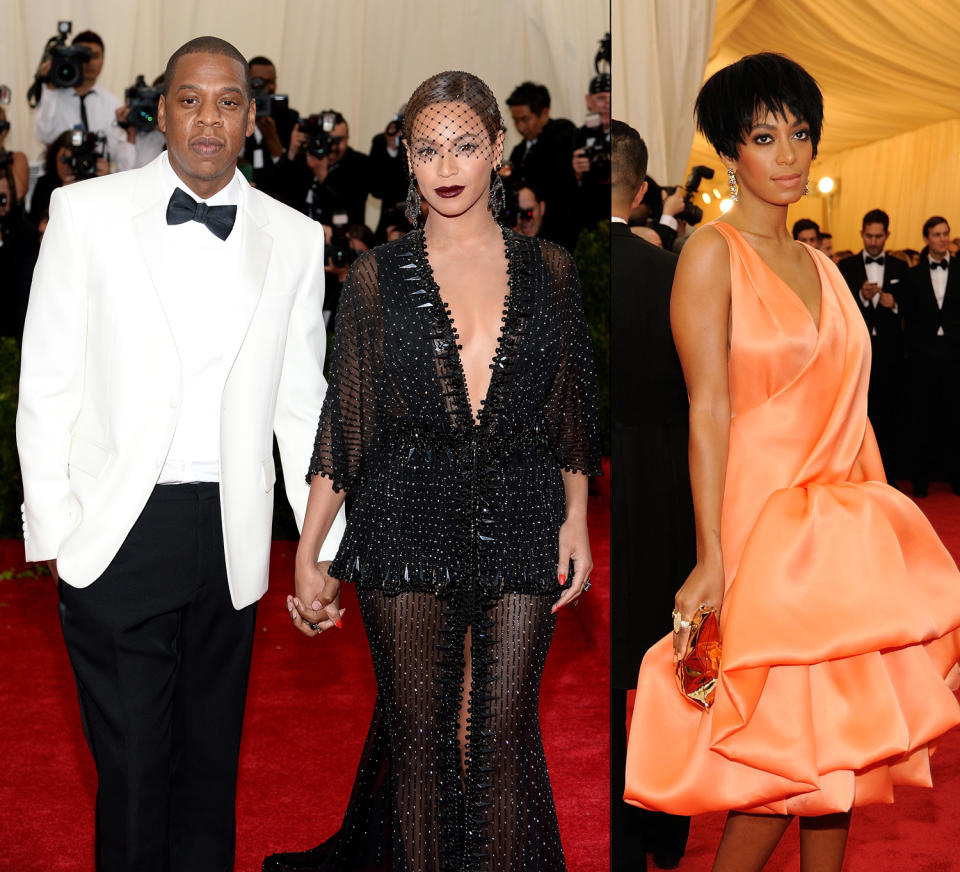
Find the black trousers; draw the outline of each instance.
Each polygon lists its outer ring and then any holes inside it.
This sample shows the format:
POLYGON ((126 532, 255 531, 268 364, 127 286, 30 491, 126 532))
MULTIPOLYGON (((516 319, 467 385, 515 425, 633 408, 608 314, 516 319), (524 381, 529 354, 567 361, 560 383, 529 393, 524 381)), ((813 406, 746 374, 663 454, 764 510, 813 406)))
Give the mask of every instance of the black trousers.
POLYGON ((915 490, 926 491, 931 480, 946 480, 960 493, 960 452, 957 447, 960 442, 960 352, 948 337, 932 337, 924 348, 913 351, 909 360, 911 412, 911 478, 915 490))
POLYGON ((158 485, 108 569, 88 588, 74 588, 61 579, 59 586, 61 624, 77 685, 84 730, 99 773, 96 807, 96 868, 102 872, 216 872, 233 869, 235 845, 235 793, 239 747, 257 605, 237 611, 232 607, 226 578, 218 484, 158 485))

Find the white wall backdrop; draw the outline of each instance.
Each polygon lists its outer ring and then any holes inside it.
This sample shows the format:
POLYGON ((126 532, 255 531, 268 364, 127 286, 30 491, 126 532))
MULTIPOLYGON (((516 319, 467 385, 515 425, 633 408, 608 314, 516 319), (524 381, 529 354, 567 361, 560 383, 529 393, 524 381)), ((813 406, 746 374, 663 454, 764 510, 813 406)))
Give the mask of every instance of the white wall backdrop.
POLYGON ((444 69, 463 69, 481 76, 498 96, 508 125, 508 148, 518 141, 504 100, 515 86, 527 78, 547 85, 552 97, 552 115, 583 123, 584 99, 599 41, 610 25, 608 0, 0 0, 0 82, 14 91, 6 111, 12 125, 7 148, 25 151, 33 161, 43 149, 33 136, 33 114, 25 99, 44 45, 60 19, 73 21, 73 34, 90 28, 105 41, 105 64, 99 83, 120 98, 139 72, 149 81, 163 70, 167 57, 184 42, 198 35, 216 35, 233 43, 246 56, 267 55, 278 67, 278 92, 290 94, 290 105, 305 115, 330 106, 341 111, 350 123, 351 145, 363 152, 423 78, 444 69))

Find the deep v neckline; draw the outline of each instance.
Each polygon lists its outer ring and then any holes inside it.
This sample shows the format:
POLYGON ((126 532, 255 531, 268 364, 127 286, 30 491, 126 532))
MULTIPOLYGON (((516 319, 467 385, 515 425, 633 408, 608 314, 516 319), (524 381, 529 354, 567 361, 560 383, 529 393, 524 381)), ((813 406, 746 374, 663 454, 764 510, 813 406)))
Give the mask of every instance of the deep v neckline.
POLYGON ((732 229, 768 273, 774 277, 781 287, 800 307, 806 315, 817 334, 818 340, 823 324, 826 297, 824 275, 820 264, 812 249, 804 243, 800 243, 803 247, 806 255, 813 263, 817 276, 820 301, 819 312, 819 319, 815 318, 813 313, 796 290, 791 286, 770 266, 737 228, 726 222, 719 222, 732 229))
POLYGON ((449 305, 442 296, 429 259, 428 247, 423 229, 418 230, 420 247, 426 282, 438 312, 442 312, 442 322, 450 348, 450 357, 457 381, 457 388, 460 395, 455 412, 471 428, 480 428, 490 413, 492 399, 499 388, 498 381, 501 374, 505 371, 506 341, 514 305, 514 254, 507 228, 500 225, 501 238, 504 244, 507 264, 506 270, 507 288, 502 302, 501 323, 493 353, 490 359, 491 376, 484 396, 481 400, 479 408, 475 411, 471 402, 464 366, 459 352, 461 347, 455 321, 449 305))

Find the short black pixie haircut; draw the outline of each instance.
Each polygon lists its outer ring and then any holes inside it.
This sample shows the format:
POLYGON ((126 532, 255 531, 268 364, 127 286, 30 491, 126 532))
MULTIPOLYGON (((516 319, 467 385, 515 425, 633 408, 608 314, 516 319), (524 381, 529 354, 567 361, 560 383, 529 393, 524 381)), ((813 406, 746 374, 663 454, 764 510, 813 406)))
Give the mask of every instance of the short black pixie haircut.
POLYGON ((695 103, 695 113, 698 129, 721 156, 735 159, 757 119, 765 116, 768 112, 785 119, 787 109, 798 119, 809 124, 814 158, 821 138, 823 115, 823 98, 816 81, 797 63, 782 55, 774 53, 760 53, 747 56, 715 73, 702 86, 695 103))

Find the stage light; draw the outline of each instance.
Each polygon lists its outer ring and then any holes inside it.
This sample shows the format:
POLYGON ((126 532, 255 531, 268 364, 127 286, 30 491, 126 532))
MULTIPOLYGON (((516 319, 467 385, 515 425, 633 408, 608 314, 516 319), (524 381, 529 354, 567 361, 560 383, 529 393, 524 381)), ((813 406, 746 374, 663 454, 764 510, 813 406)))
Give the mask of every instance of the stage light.
POLYGON ((708 205, 711 203, 711 199, 710 194, 706 192, 702 192, 702 199, 704 203, 708 205))
POLYGON ((732 208, 733 204, 732 200, 728 198, 723 198, 720 202, 720 207, 721 213, 726 213, 732 208))
POLYGON ((833 191, 835 184, 833 178, 824 175, 819 181, 817 186, 819 191, 823 194, 828 194, 833 191))
POLYGON ((714 188, 715 189, 712 189, 713 196, 719 201, 721 199, 721 195, 718 189, 714 188))

